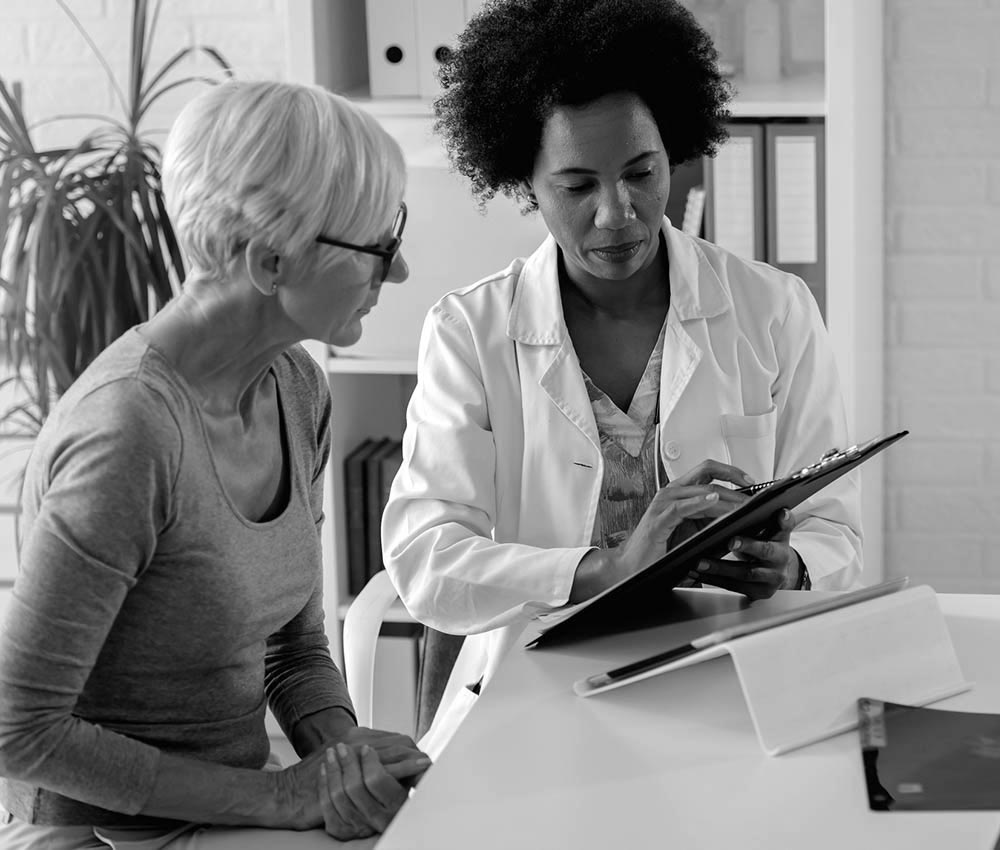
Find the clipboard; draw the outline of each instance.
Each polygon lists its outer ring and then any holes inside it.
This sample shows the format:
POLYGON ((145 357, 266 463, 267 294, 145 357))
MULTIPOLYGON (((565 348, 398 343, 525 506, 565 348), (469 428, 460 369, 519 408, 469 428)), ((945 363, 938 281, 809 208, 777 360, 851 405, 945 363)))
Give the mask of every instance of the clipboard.
POLYGON ((779 479, 745 488, 752 496, 728 514, 715 520, 670 550, 661 558, 644 569, 569 610, 552 615, 554 624, 540 632, 525 648, 534 648, 659 624, 664 621, 668 607, 668 592, 687 576, 699 560, 719 558, 727 553, 729 540, 737 536, 766 538, 774 533, 776 513, 792 508, 910 433, 904 430, 840 451, 827 453, 815 463, 779 479))

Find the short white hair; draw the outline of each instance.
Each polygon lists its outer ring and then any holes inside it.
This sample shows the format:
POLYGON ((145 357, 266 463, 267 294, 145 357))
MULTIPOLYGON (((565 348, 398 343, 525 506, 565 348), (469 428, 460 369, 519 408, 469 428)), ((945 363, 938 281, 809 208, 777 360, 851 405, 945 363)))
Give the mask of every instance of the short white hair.
POLYGON ((318 87, 279 82, 230 81, 210 88, 189 103, 176 119, 165 143, 162 176, 167 213, 191 269, 213 276, 224 274, 232 260, 253 236, 262 237, 273 251, 316 267, 338 265, 349 252, 345 249, 317 245, 314 238, 321 233, 348 242, 369 246, 384 237, 405 190, 405 165, 400 147, 372 116, 345 98, 318 87))

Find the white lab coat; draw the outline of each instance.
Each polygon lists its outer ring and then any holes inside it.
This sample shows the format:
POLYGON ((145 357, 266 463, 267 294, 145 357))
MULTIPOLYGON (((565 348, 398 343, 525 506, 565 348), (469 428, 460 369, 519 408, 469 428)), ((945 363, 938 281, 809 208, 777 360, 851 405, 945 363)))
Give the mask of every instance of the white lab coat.
MULTIPOLYGON (((557 273, 557 246, 551 235, 530 257, 467 288, 444 296, 427 315, 420 344, 417 385, 408 407, 402 466, 393 484, 382 526, 384 562, 404 604, 419 621, 445 632, 476 635, 463 652, 462 677, 488 683, 499 661, 529 617, 566 604, 578 563, 589 548, 604 473, 595 418, 562 312, 557 273)), ((831 448, 850 445, 839 382, 826 332, 811 294, 801 280, 762 263, 745 261, 712 244, 683 234, 664 219, 671 288, 660 388, 663 466, 672 480, 707 458, 735 464, 759 482, 807 466, 831 448)), ((807 565, 814 589, 845 589, 857 583, 861 568, 860 497, 856 471, 838 480, 798 507, 791 543, 807 565)))

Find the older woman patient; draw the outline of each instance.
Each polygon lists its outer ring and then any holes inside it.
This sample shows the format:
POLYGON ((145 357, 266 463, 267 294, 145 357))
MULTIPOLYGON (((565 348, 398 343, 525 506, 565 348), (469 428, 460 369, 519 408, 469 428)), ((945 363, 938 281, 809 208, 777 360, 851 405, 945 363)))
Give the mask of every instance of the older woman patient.
MULTIPOLYGON (((191 269, 182 293, 151 321, 128 332, 105 351, 63 397, 39 436, 25 476, 22 560, 0 648, 0 801, 13 819, 0 833, 4 847, 100 847, 140 837, 158 847, 211 847, 234 837, 207 824, 304 830, 320 827, 340 839, 382 831, 429 762, 407 736, 358 728, 346 686, 328 651, 323 619, 320 533, 324 469, 330 449, 331 400, 323 372, 299 344, 305 338, 346 346, 356 341, 385 281, 402 282, 408 272, 399 250, 404 219, 404 163, 399 148, 372 118, 342 98, 319 89, 288 84, 236 82, 210 89, 184 109, 166 141, 163 178, 167 207, 191 269), (268 705, 303 761, 284 769, 263 770, 270 754, 264 719, 268 705)), ((269 837, 263 846, 300 846, 301 833, 269 837)))

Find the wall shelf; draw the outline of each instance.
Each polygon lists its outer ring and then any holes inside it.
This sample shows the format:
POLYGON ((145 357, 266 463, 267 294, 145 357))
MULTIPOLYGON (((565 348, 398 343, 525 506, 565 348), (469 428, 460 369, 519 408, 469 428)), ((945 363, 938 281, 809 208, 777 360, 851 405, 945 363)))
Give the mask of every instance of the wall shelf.
POLYGON ((823 74, 810 74, 797 77, 789 77, 770 84, 750 83, 734 77, 731 82, 737 91, 731 110, 733 117, 772 118, 801 117, 826 117, 825 78, 823 74))
POLYGON ((417 375, 417 362, 415 358, 396 359, 380 358, 369 358, 337 353, 326 360, 326 369, 329 374, 380 374, 403 375, 417 375))
MULTIPOLYGON (((730 81, 736 90, 731 109, 733 117, 823 117, 826 113, 825 77, 823 73, 812 73, 787 77, 772 83, 753 83, 734 76, 730 81)), ((431 101, 415 97, 401 98, 372 98, 367 88, 357 88, 342 92, 379 118, 434 118, 431 101)))

